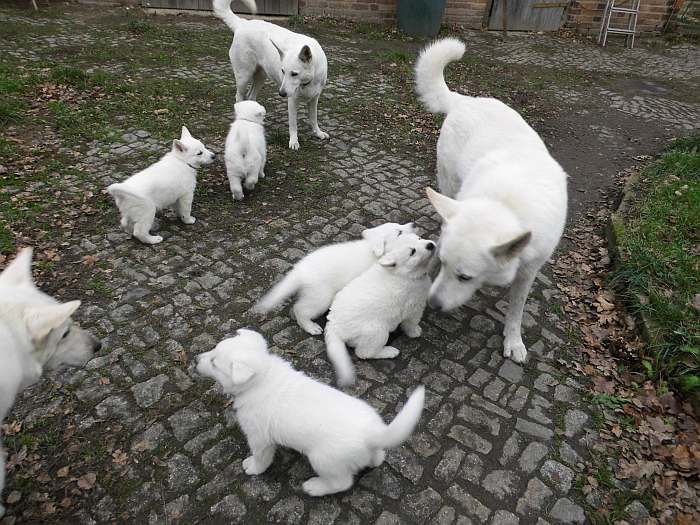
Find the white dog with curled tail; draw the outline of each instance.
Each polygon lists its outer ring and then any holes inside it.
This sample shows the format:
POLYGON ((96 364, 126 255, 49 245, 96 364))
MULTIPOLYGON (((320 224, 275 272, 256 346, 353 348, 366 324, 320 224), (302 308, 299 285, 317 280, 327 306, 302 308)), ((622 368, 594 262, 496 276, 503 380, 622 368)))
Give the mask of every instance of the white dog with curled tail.
POLYGON ((305 454, 317 475, 303 483, 303 491, 312 496, 321 496, 347 490, 353 485, 355 473, 368 466, 377 467, 384 461, 386 450, 400 445, 411 435, 420 418, 424 403, 424 387, 420 386, 416 388, 402 409, 388 426, 373 408, 365 402, 308 377, 274 354, 269 353, 265 339, 257 332, 241 329, 235 337, 220 342, 213 350, 197 356, 197 372, 218 381, 225 393, 233 395, 237 419, 250 447, 251 455, 242 462, 246 474, 257 475, 264 473, 272 463, 277 446, 285 446, 305 454))

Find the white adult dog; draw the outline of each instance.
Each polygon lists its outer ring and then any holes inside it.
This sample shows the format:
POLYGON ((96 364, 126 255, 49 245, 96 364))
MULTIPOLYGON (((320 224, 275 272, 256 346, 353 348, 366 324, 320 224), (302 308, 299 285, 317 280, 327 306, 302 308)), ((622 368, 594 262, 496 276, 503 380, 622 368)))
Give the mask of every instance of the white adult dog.
POLYGON ((247 190, 252 190, 260 179, 265 177, 264 169, 266 161, 266 143, 264 129, 265 108, 254 101, 242 101, 234 104, 235 120, 230 127, 225 146, 225 163, 231 192, 234 200, 242 200, 244 196, 241 181, 247 190))
MULTIPOLYGON (((213 0, 214 13, 235 33, 229 54, 236 82, 236 102, 248 99, 255 100, 259 90, 267 77, 273 80, 279 89, 279 95, 288 98, 289 139, 289 148, 295 150, 299 149, 297 129, 297 112, 300 101, 307 101, 308 114, 313 132, 319 139, 328 139, 330 135, 319 128, 317 116, 318 100, 327 80, 327 61, 324 51, 315 39, 262 20, 246 20, 237 16, 230 8, 230 0, 213 0)), ((255 0, 242 0, 253 13, 257 11, 255 0)))
POLYGON ((567 205, 566 173, 551 156, 542 140, 517 112, 496 99, 464 96, 449 90, 443 76, 444 67, 450 62, 460 59, 466 49, 462 42, 449 38, 434 42, 422 52, 416 64, 416 90, 430 112, 446 114, 437 145, 437 175, 440 194, 428 188, 428 197, 443 221, 439 252, 441 270, 431 289, 429 304, 437 310, 447 311, 466 303, 482 284, 510 286, 509 303, 504 325, 504 356, 523 363, 527 353, 521 337, 521 323, 524 305, 538 270, 550 256, 558 243, 565 224, 567 205))
POLYGON ((213 350, 197 356, 197 371, 221 384, 225 393, 233 394, 237 419, 247 439, 252 455, 243 461, 243 468, 248 475, 263 474, 272 463, 277 446, 285 446, 305 454, 317 475, 303 483, 303 491, 312 496, 321 496, 347 490, 353 485, 355 473, 367 466, 377 467, 384 461, 386 449, 397 447, 410 436, 419 420, 424 402, 424 387, 417 387, 395 419, 388 426, 370 405, 315 380, 296 370, 287 362, 268 351, 265 339, 257 332, 241 329, 236 337, 222 341, 213 350))
POLYGON ((404 333, 411 338, 419 337, 422 331, 419 325, 425 308, 431 284, 429 273, 436 247, 434 243, 420 238, 415 235, 406 235, 372 267, 351 282, 337 294, 331 306, 325 330, 325 339, 328 355, 336 371, 338 384, 343 385, 353 384, 355 377, 354 369, 345 344, 354 346, 357 357, 364 359, 395 358, 400 351, 393 346, 386 346, 390 333, 400 325, 404 333))
POLYGON ((296 263, 293 269, 256 304, 255 311, 265 313, 275 308, 292 295, 297 295, 293 310, 294 317, 301 328, 312 335, 320 335, 324 330, 313 320, 328 310, 337 292, 373 265, 383 255, 392 248, 402 235, 415 233, 413 223, 400 224, 394 223, 386 223, 376 227, 367 229, 361 233, 363 239, 324 246, 312 252, 296 263))
POLYGON ((130 177, 123 182, 110 185, 107 190, 114 199, 121 214, 121 227, 143 243, 154 244, 162 242, 162 236, 152 236, 150 233, 157 210, 173 207, 184 224, 194 224, 196 219, 191 215, 191 211, 196 183, 196 169, 214 161, 215 155, 198 140, 192 136, 184 125, 181 131, 181 138, 173 141, 172 150, 154 164, 130 177))
MULTIPOLYGON (((80 305, 80 301, 60 303, 39 290, 34 284, 31 272, 32 249, 23 249, 0 275, 0 365, 0 425, 13 405, 17 393, 39 380, 45 369, 54 369, 64 364, 74 366, 82 365, 89 360, 101 345, 97 339, 71 321, 70 317, 80 305)), ((4 488, 5 472, 5 453, 0 445, 0 497, 4 488)), ((0 498, 0 519, 5 512, 0 498)))

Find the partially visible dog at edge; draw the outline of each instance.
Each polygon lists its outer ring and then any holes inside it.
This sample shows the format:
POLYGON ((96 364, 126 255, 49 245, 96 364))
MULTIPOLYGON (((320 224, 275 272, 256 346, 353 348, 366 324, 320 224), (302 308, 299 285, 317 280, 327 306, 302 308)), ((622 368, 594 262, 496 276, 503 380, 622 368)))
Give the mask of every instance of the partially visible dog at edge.
POLYGON ((222 341, 211 351, 198 355, 196 368, 199 373, 215 380, 222 386, 225 393, 233 395, 237 419, 250 447, 251 455, 241 464, 248 475, 259 475, 266 471, 273 461, 277 446, 289 447, 306 455, 316 475, 303 483, 303 491, 312 496, 321 496, 347 490, 353 485, 355 473, 368 466, 377 467, 384 461, 387 449, 397 447, 409 438, 419 421, 424 403, 424 386, 418 386, 391 423, 387 425, 369 404, 313 379, 294 369, 288 362, 269 352, 264 338, 257 332, 241 329, 236 336, 222 341))
MULTIPOLYGON (((0 424, 8 414, 18 393, 39 380, 44 370, 53 370, 63 365, 80 366, 87 362, 101 346, 99 340, 70 320, 71 316, 80 305, 80 300, 61 303, 41 291, 35 286, 31 272, 32 250, 28 248, 21 251, 0 275, 0 424)), ((0 445, 0 498, 4 487, 5 473, 5 453, 0 445)), ((5 512, 0 499, 0 518, 5 512)))
POLYGON ((443 70, 449 62, 459 60, 465 52, 465 45, 457 39, 447 38, 431 44, 422 51, 416 64, 416 90, 429 112, 446 114, 437 145, 437 180, 440 193, 427 189, 428 198, 444 222, 439 244, 440 272, 431 288, 429 303, 436 310, 447 311, 466 303, 481 285, 510 286, 508 310, 505 317, 503 355, 524 363, 527 353, 521 334, 521 324, 524 306, 537 273, 556 248, 564 228, 567 209, 567 175, 550 154, 541 138, 516 111, 496 99, 465 96, 449 90, 445 82, 443 70))
POLYGON ((368 269, 406 235, 411 235, 415 232, 413 223, 400 224, 396 223, 385 223, 378 226, 362 230, 361 239, 327 245, 308 254, 294 265, 293 269, 284 276, 255 306, 255 312, 266 313, 277 307, 288 298, 296 294, 296 299, 292 310, 298 325, 309 334, 318 335, 324 332, 321 326, 313 321, 328 310, 336 294, 351 281, 368 269))
POLYGON ((244 196, 241 182, 247 190, 253 190, 259 179, 265 177, 264 169, 266 161, 266 143, 264 129, 264 118, 267 112, 263 106, 254 101, 241 101, 234 105, 235 119, 230 128, 225 145, 225 164, 231 192, 234 200, 242 200, 244 196))
MULTIPOLYGON (((230 7, 230 0, 213 0, 214 13, 235 33, 229 52, 230 59, 236 83, 236 103, 245 100, 256 100, 258 93, 266 78, 270 78, 278 87, 280 96, 287 98, 289 133, 289 148, 295 150, 299 149, 297 126, 297 113, 300 102, 306 101, 309 119, 314 135, 320 139, 328 139, 330 135, 319 128, 317 113, 318 100, 327 80, 327 58, 321 46, 315 39, 262 20, 246 20, 233 13, 230 7)), ((257 13, 256 0, 242 0, 252 13, 257 13)))
POLYGON ((157 210, 172 207, 184 224, 193 225, 197 220, 191 215, 191 211, 196 183, 196 170, 204 165, 211 164, 216 156, 191 135, 186 127, 182 126, 180 139, 173 140, 172 149, 158 161, 147 168, 133 175, 121 183, 111 184, 106 191, 113 197, 121 215, 121 227, 129 234, 146 244, 156 244, 162 242, 163 237, 150 235, 157 210))

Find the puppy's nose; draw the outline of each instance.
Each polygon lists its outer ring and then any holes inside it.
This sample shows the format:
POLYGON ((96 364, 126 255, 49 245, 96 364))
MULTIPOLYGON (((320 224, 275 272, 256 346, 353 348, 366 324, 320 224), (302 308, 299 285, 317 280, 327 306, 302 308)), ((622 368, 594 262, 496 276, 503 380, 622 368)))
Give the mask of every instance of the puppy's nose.
POLYGON ((211 153, 211 159, 215 159, 216 158, 216 154, 215 153, 211 153))
POLYGON ((428 302, 429 306, 433 309, 437 311, 442 311, 443 307, 441 302, 436 298, 435 297, 431 297, 428 302))
POLYGON ((435 249, 436 245, 431 241, 429 241, 426 246, 426 248, 427 250, 432 252, 435 249))

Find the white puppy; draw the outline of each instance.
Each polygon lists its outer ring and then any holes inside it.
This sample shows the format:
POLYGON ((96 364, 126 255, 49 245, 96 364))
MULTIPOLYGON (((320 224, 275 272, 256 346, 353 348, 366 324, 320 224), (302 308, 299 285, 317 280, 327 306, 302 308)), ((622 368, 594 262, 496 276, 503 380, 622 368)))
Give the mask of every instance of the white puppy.
POLYGON ((312 252, 296 263, 293 269, 256 304, 255 310, 262 313, 270 311, 292 295, 297 294, 297 298, 293 308, 294 317, 301 328, 313 335, 320 335, 324 330, 313 320, 327 311, 337 292, 370 267, 386 252, 391 249, 396 241, 404 234, 413 234, 414 228, 413 223, 402 224, 387 223, 362 231, 362 240, 352 241, 325 246, 312 252))
MULTIPOLYGON (((230 0, 213 0, 214 13, 235 33, 229 54, 236 82, 236 102, 248 99, 255 100, 258 92, 267 77, 274 81, 279 89, 279 95, 288 99, 289 137, 289 147, 296 151, 299 147, 297 128, 297 112, 300 101, 306 101, 309 118, 314 134, 321 139, 326 139, 330 136, 319 128, 317 117, 318 100, 327 80, 327 61, 324 51, 316 40, 271 23, 260 20, 244 20, 230 10, 230 0)), ((255 0, 242 0, 252 13, 256 12, 255 0)))
MULTIPOLYGON (((0 425, 9 412, 18 392, 39 380, 44 369, 55 369, 63 364, 78 366, 88 361, 101 346, 97 339, 71 321, 70 316, 80 305, 80 300, 61 304, 35 287, 31 273, 32 249, 23 249, 0 275, 0 354, 0 425)), ((0 445, 0 497, 4 488, 5 466, 5 454, 0 445)), ((0 518, 4 515, 5 509, 0 502, 0 518)))
POLYGON ((264 107, 254 101, 244 101, 234 104, 235 120, 230 127, 225 146, 225 163, 231 192, 235 200, 242 200, 244 196, 241 184, 243 180, 246 190, 253 190, 259 178, 265 178, 264 168, 266 161, 266 144, 263 123, 266 112, 264 107))
POLYGON ((243 461, 243 468, 248 475, 263 474, 272 463, 277 445, 285 446, 305 454, 317 475, 303 483, 303 491, 312 496, 321 496, 347 490, 352 486, 355 473, 367 466, 378 466, 385 460, 385 449, 397 447, 410 436, 419 420, 424 402, 424 386, 417 387, 395 419, 388 426, 370 405, 308 377, 277 356, 269 353, 265 339, 257 332, 241 329, 236 337, 224 340, 213 350, 197 356, 197 371, 221 384, 225 393, 233 394, 237 420, 247 439, 252 455, 243 461))
POLYGON ((337 294, 331 306, 325 330, 325 340, 329 357, 335 368, 339 385, 345 385, 354 383, 354 370, 345 344, 354 345, 356 354, 361 359, 395 358, 400 350, 390 346, 386 346, 390 333, 400 325, 407 336, 412 338, 419 337, 421 333, 420 323, 425 307, 431 283, 429 275, 435 247, 434 242, 421 239, 414 235, 406 235, 372 267, 351 282, 337 294))
POLYGON ((565 224, 567 205, 566 173, 551 156, 542 140, 517 112, 495 99, 464 96, 449 90, 444 80, 443 69, 451 61, 458 60, 466 50, 464 44, 456 39, 443 39, 427 47, 421 54, 416 65, 417 90, 423 102, 430 111, 447 115, 442 127, 437 147, 437 179, 442 195, 429 189, 428 197, 443 221, 439 253, 442 267, 430 293, 430 306, 446 311, 466 303, 482 284, 510 286, 509 302, 504 329, 504 355, 519 363, 526 360, 526 349, 521 336, 521 323, 524 305, 538 270, 550 256, 558 243, 565 224))
POLYGON ((181 131, 181 138, 173 141, 172 150, 151 166, 133 175, 123 182, 110 185, 106 190, 112 195, 121 214, 121 225, 123 229, 144 243, 153 244, 162 242, 162 236, 152 236, 150 232, 157 210, 173 207, 184 224, 193 224, 196 219, 190 215, 196 183, 196 169, 213 161, 216 156, 199 141, 192 136, 184 125, 181 131))

